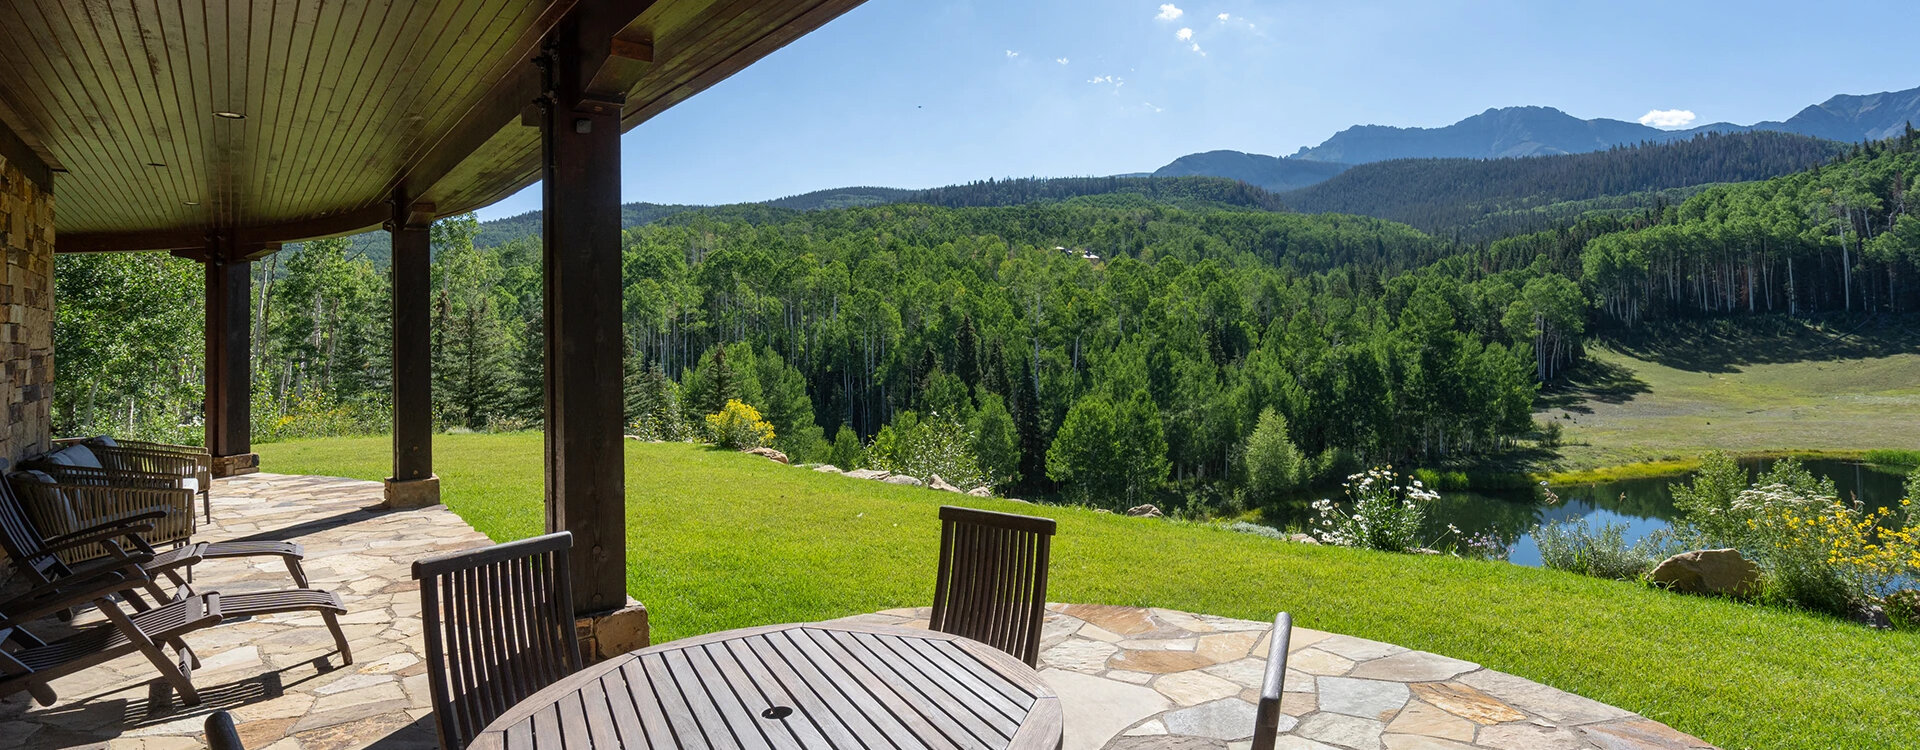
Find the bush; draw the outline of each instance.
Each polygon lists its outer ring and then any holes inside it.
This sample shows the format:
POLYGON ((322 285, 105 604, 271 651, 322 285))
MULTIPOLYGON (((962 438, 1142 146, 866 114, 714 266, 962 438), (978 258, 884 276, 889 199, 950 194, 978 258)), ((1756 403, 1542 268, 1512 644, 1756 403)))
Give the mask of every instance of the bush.
POLYGON ((989 484, 972 451, 973 435, 970 429, 955 419, 937 414, 923 421, 911 412, 901 412, 893 423, 883 428, 868 449, 868 461, 874 468, 927 480, 936 475, 955 487, 970 489, 989 484))
POLYGON ((1554 420, 1548 420, 1536 424, 1539 447, 1551 449, 1560 447, 1563 443, 1564 437, 1564 427, 1561 422, 1554 420))
POLYGON ((1635 580, 1644 575, 1664 559, 1680 549, 1669 531, 1661 530, 1631 545, 1625 543, 1626 523, 1603 523, 1596 529, 1584 519, 1550 522, 1536 526, 1532 532, 1544 567, 1614 580, 1635 580))
POLYGON ((738 400, 728 400, 721 411, 706 416, 709 438, 715 445, 736 450, 748 450, 769 445, 776 437, 773 427, 764 420, 756 409, 738 400))
POLYGON ((258 444, 297 439, 356 436, 382 434, 391 431, 391 408, 383 404, 340 401, 327 392, 291 395, 284 399, 276 399, 265 393, 253 394, 251 439, 258 444))
POLYGON ((844 470, 853 470, 865 467, 867 462, 866 451, 858 436, 850 426, 842 425, 837 432, 827 455, 827 463, 844 470))
POLYGON ((1255 429, 1247 441, 1244 457, 1249 491, 1255 504, 1262 507, 1276 507, 1287 493, 1298 487, 1307 472, 1306 461, 1296 446, 1291 442, 1286 419, 1270 407, 1261 412, 1255 429))
POLYGON ((1241 521, 1230 524, 1225 527, 1229 530, 1237 532, 1255 535, 1277 540, 1286 541, 1290 539, 1289 535, 1279 530, 1269 526, 1241 521))
POLYGON ((1895 628, 1905 630, 1920 630, 1920 590, 1904 589, 1889 594, 1883 599, 1882 606, 1895 628))
POLYGON ((1421 479, 1401 480, 1389 466, 1350 476, 1344 485, 1351 510, 1344 510, 1325 498, 1312 505, 1318 514, 1314 534, 1322 543, 1395 552, 1410 552, 1420 547, 1418 534, 1425 516, 1425 505, 1438 498, 1438 494, 1425 488, 1421 479))
POLYGON ((1871 450, 1864 455, 1864 460, 1869 463, 1890 466, 1920 467, 1920 450, 1871 450))
POLYGON ((1416 469, 1413 476, 1429 488, 1438 491, 1461 491, 1469 489, 1472 485, 1469 475, 1463 471, 1444 471, 1429 469, 1416 469))

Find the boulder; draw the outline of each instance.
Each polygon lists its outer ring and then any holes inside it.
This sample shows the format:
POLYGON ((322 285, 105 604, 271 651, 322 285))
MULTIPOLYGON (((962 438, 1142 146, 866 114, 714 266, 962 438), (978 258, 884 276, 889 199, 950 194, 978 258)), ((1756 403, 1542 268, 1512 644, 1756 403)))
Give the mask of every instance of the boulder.
POLYGON ((764 447, 755 447, 742 452, 767 458, 782 464, 790 464, 789 458, 783 453, 775 449, 764 447))
POLYGON ((962 490, 946 481, 938 475, 934 473, 930 478, 927 484, 929 488, 937 490, 955 493, 962 493, 962 490))
POLYGON ((884 480, 892 475, 889 472, 871 469, 860 469, 846 472, 844 475, 858 479, 875 480, 884 480))
POLYGON ((623 436, 625 440, 637 441, 641 441, 643 439, 639 436, 630 434, 627 434, 623 436))
POLYGON ((1294 533, 1288 538, 1292 541, 1297 543, 1317 545, 1321 543, 1311 535, 1303 533, 1294 533))
POLYGON ((965 494, 971 497, 980 498, 988 498, 992 496, 992 492, 990 488, 985 486, 981 486, 968 491, 965 494))
POLYGON ((919 479, 911 476, 903 475, 889 475, 883 481, 889 484, 905 486, 923 487, 927 484, 919 479))
POLYGON ((814 471, 823 473, 836 474, 844 473, 841 469, 830 464, 823 464, 813 468, 814 471))
POLYGON ((1131 508, 1127 510, 1126 515, 1133 517, 1142 517, 1151 518, 1160 517, 1163 515, 1162 511, 1152 504, 1142 504, 1131 508))
POLYGON ((1032 503, 1023 499, 1015 498, 1004 498, 1009 502, 1032 505, 1032 503))
POLYGON ((1660 563, 1649 575, 1649 580, 1676 591, 1687 593, 1744 597, 1756 593, 1760 580, 1760 569, 1734 549, 1716 549, 1685 552, 1673 556, 1660 563))

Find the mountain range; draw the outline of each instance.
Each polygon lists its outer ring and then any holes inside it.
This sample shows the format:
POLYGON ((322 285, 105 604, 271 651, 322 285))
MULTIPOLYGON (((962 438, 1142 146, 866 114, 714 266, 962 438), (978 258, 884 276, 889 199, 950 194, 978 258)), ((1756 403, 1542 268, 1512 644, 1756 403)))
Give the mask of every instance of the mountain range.
POLYGON ((1153 172, 1154 176, 1218 176, 1235 178, 1277 192, 1300 189, 1333 177, 1352 165, 1407 158, 1458 158, 1485 159, 1586 153, 1645 143, 1666 143, 1706 133, 1777 131, 1842 142, 1885 139, 1900 134, 1910 122, 1920 122, 1920 87, 1904 91, 1862 95, 1839 95, 1805 109, 1783 121, 1767 121, 1745 126, 1721 122, 1680 130, 1663 130, 1638 123, 1604 118, 1584 120, 1550 107, 1528 106, 1491 109, 1444 127, 1430 128, 1359 125, 1342 130, 1315 147, 1304 147, 1287 158, 1230 151, 1214 151, 1184 156, 1153 172))

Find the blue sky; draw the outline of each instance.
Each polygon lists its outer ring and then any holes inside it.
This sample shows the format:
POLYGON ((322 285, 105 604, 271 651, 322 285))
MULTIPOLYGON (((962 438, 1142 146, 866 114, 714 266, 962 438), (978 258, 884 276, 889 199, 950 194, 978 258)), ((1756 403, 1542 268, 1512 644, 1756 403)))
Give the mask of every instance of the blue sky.
MULTIPOLYGON (((1286 155, 1356 123, 1438 127, 1493 107, 1544 104, 1583 118, 1639 119, 1656 111, 1693 113, 1693 124, 1783 119, 1836 93, 1869 93, 1920 86, 1911 55, 1912 0, 1829 2, 1424 1, 1120 0, 869 0, 864 5, 623 136, 623 202, 720 203, 769 199, 824 188, 863 185, 920 188, 1004 176, 1078 176, 1150 171, 1184 154, 1220 148, 1286 155)), ((538 209, 538 185, 480 212, 487 219, 538 209)), ((1668 114, 1654 124, 1684 122, 1686 114, 1668 114)))

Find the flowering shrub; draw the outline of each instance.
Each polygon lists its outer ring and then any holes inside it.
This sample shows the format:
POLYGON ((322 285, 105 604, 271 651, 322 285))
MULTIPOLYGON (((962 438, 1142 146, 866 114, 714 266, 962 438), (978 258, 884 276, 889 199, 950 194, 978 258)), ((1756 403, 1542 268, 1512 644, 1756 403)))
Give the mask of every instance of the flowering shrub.
POLYGON ((1407 553, 1420 547, 1418 536, 1426 510, 1424 506, 1439 498, 1438 493, 1427 489, 1420 480, 1400 477, 1390 467, 1372 469, 1350 476, 1344 485, 1349 507, 1344 510, 1328 498, 1313 503, 1316 514, 1314 534, 1321 543, 1407 553))
POLYGON ((989 483, 973 451, 974 433, 967 425, 955 419, 935 413, 922 420, 910 412, 903 412, 877 435, 867 451, 867 462, 874 468, 927 480, 936 475, 956 487, 969 490, 989 483))
POLYGON ((767 446, 775 439, 774 428, 763 419, 756 409, 736 399, 726 402, 721 411, 705 417, 711 441, 722 447, 743 450, 767 446))
POLYGON ((1870 510, 1829 499, 1815 502, 1791 496, 1780 497, 1778 485, 1743 491, 1742 500, 1752 502, 1759 510, 1748 522, 1755 539, 1754 550, 1769 580, 1771 593, 1781 599, 1831 612, 1843 612, 1891 594, 1897 582, 1920 576, 1920 527, 1913 523, 1912 499, 1902 500, 1903 514, 1888 508, 1870 510))

